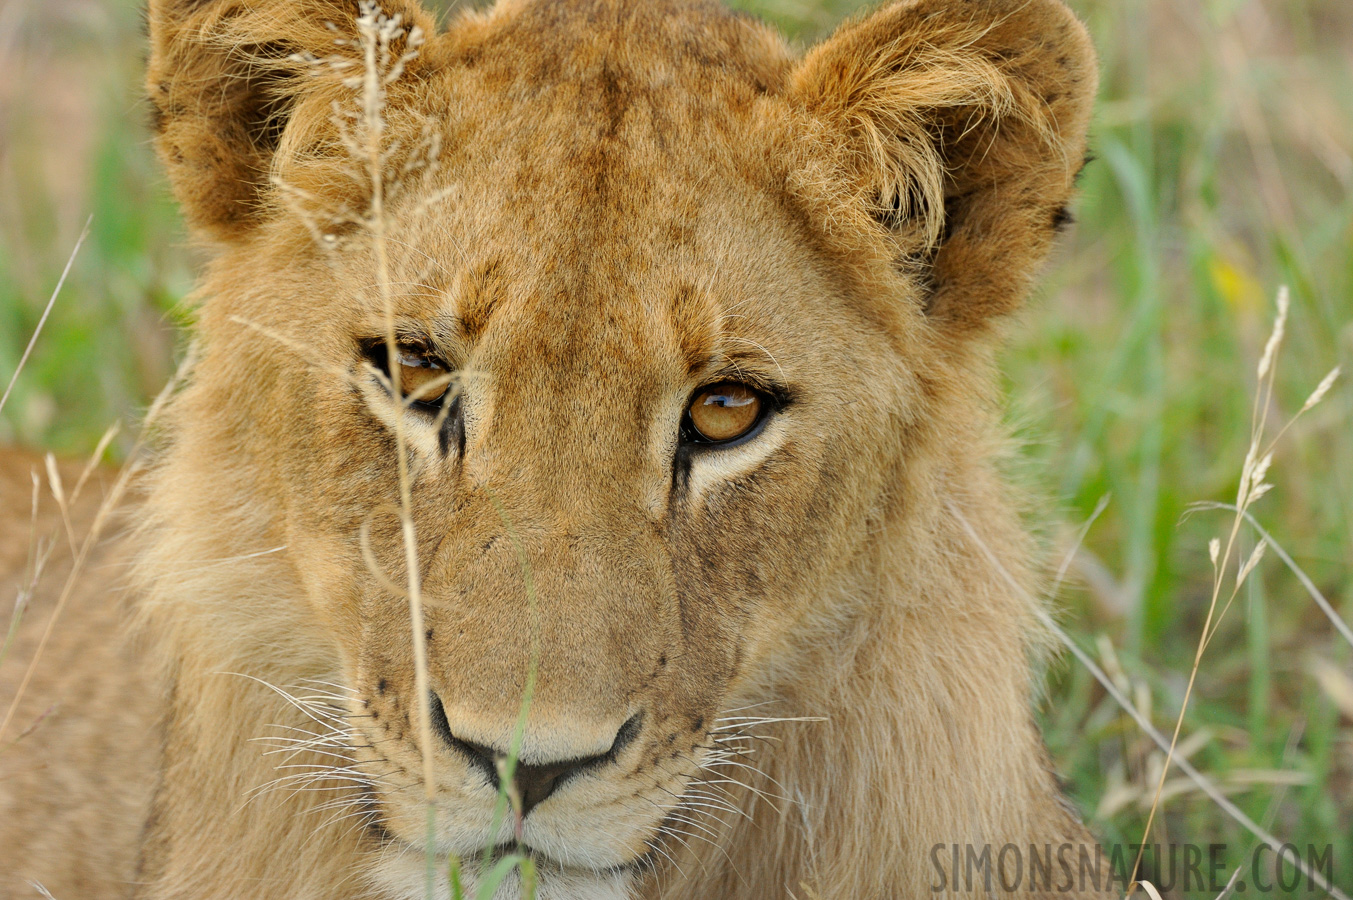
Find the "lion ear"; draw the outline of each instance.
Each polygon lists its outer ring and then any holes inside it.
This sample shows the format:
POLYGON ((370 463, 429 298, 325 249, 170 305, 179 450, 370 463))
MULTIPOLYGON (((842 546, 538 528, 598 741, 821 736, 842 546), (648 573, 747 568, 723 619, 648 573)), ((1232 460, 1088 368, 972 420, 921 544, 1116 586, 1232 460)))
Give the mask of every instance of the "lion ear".
POLYGON ((888 229, 900 254, 912 257, 928 286, 927 309, 936 321, 951 330, 970 332, 1020 304, 1061 223, 1085 154, 1086 132, 1097 80, 1094 53, 1084 27, 1059 0, 903 0, 846 25, 808 53, 793 76, 791 96, 814 120, 815 141, 830 160, 828 181, 834 184, 833 219, 845 215, 865 230, 888 229))
MULTIPOLYGON (((294 109, 302 97, 324 90, 361 71, 362 54, 358 31, 364 15, 377 15, 374 5, 350 0, 151 0, 148 14, 151 51, 147 77, 158 151, 189 223, 204 237, 220 243, 241 238, 267 216, 273 158, 285 134, 294 109)), ((381 0, 380 9, 387 17, 388 51, 396 59, 432 31, 432 19, 412 0, 381 0)))

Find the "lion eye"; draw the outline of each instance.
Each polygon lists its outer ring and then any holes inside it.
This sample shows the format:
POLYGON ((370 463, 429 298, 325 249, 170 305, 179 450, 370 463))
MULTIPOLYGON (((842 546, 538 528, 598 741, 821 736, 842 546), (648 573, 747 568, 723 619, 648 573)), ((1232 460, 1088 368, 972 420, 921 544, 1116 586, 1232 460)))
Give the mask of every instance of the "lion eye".
POLYGON ((415 402, 435 405, 444 397, 449 387, 449 380, 446 376, 446 370, 439 360, 409 348, 399 348, 398 363, 390 374, 392 378, 398 378, 399 392, 411 402, 415 402))
POLYGON ((393 366, 390 360, 385 339, 373 338, 361 342, 360 348, 368 363, 390 379, 408 404, 426 409, 439 407, 450 389, 450 368, 444 361, 421 344, 400 342, 397 346, 393 366))
POLYGON ((732 382, 724 382, 700 390, 693 398, 687 411, 688 438, 698 443, 717 444, 729 443, 747 435, 762 421, 767 404, 760 393, 744 385, 732 382))

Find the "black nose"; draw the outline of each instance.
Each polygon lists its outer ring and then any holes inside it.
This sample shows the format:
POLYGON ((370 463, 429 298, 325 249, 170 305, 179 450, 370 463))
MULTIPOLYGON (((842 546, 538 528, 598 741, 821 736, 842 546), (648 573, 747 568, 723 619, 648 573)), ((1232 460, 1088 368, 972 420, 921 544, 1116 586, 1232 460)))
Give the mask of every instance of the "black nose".
MULTIPOLYGON (((516 761, 512 781, 521 802, 521 812, 523 817, 552 794, 559 785, 580 772, 610 763, 639 735, 642 723, 642 714, 636 714, 626 721, 618 730, 611 746, 606 752, 593 756, 530 764, 516 761)), ((507 751, 455 737, 439 697, 434 692, 431 707, 432 726, 446 744, 463 755, 475 768, 479 769, 494 790, 500 789, 498 762, 507 758, 507 751)))

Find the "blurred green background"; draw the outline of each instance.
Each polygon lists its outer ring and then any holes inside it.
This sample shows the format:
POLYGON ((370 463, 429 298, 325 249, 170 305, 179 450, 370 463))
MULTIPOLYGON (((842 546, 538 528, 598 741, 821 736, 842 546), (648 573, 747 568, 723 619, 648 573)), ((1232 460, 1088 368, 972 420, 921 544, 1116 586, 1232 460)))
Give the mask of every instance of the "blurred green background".
MULTIPOLYGON (((1056 600, 1078 641, 1167 735, 1179 709, 1212 588, 1207 540, 1230 526, 1224 513, 1185 514, 1196 501, 1232 501, 1249 438, 1257 361, 1269 332, 1277 287, 1290 285, 1293 305, 1270 418, 1284 423, 1331 367, 1353 361, 1353 5, 1345 0, 1071 0, 1097 37, 1104 80, 1078 214, 1005 355, 1011 428, 1019 441, 1016 476, 1031 487, 1053 561, 1070 558, 1069 577, 1056 600), (1104 499, 1108 503, 1077 550, 1074 534, 1104 499)), ((134 420, 169 374, 197 264, 150 151, 139 81, 144 57, 141 10, 133 0, 3 0, 0 10, 0 388, 8 382, 87 217, 93 227, 0 422, 0 441, 86 454, 114 419, 134 420)), ((1253 818, 1298 846, 1331 847, 1335 883, 1353 893, 1353 652, 1271 553, 1242 591, 1205 655, 1183 733, 1189 758, 1253 818)), ((1256 515, 1349 621, 1353 617, 1353 392, 1342 382, 1284 438, 1256 515)), ((1163 755, 1069 655, 1053 665, 1040 713, 1054 758, 1092 826, 1109 841, 1139 842, 1163 755)), ((1153 840, 1226 844, 1228 865, 1244 864, 1255 841, 1174 771, 1153 840)), ((774 21, 806 44, 857 6, 839 0, 746 0, 739 4, 774 21)))

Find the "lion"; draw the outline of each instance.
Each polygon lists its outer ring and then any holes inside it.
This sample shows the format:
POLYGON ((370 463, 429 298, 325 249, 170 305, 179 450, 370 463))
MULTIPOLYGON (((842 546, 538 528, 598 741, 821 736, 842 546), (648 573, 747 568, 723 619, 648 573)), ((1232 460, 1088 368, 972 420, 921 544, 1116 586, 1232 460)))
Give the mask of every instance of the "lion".
MULTIPOLYGON (((75 503, 39 511, 35 531, 57 541, 3 669, 6 724, 0 748, 0 893, 113 899, 449 898, 452 873, 469 896, 510 868, 493 897, 551 900, 745 900, 1096 892, 1099 886, 1020 883, 1006 866, 976 889, 944 868, 951 848, 1096 846, 1064 798, 1031 715, 1044 636, 1037 617, 1038 554, 996 461, 1003 447, 993 356, 1064 221, 1084 152, 1097 69, 1085 28, 1060 0, 899 0, 854 19, 802 54, 762 21, 703 0, 505 0, 438 26, 413 0, 150 0, 148 85, 158 152, 192 232, 209 251, 183 384, 153 424, 154 462, 121 493, 96 471, 75 503), (112 502, 121 516, 77 567, 67 547, 112 502)), ((24 579, 36 459, 10 453, 0 469, 6 583, 24 579)))

